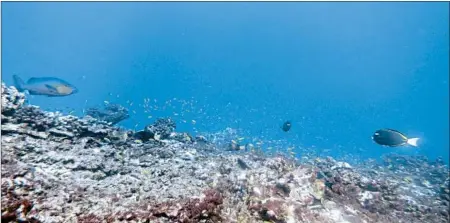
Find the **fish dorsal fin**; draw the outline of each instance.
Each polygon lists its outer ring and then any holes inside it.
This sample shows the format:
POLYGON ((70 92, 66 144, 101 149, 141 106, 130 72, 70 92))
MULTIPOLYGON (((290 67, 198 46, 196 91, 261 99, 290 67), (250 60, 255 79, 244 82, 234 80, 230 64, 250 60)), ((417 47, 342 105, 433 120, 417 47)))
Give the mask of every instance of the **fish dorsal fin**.
POLYGON ((54 81, 63 82, 63 81, 57 78, 51 77, 34 77, 29 79, 28 78, 27 84, 33 84, 43 82, 50 81, 54 81))
POLYGON ((37 83, 42 81, 41 78, 30 78, 29 80, 28 78, 27 84, 32 84, 37 83))
POLYGON ((387 128, 388 131, 391 131, 397 133, 403 137, 403 138, 407 139, 406 135, 405 135, 402 133, 396 130, 387 128))
POLYGON ((398 133, 404 135, 402 133, 397 130, 392 129, 388 128, 386 128, 386 130, 398 133))

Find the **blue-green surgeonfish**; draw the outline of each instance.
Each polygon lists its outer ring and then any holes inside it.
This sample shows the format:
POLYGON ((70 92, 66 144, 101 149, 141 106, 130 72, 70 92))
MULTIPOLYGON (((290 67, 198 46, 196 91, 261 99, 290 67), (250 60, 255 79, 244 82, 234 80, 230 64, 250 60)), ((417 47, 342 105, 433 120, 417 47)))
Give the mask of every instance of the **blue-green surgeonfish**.
POLYGON ((26 83, 17 75, 13 75, 15 86, 20 92, 28 91, 30 95, 45 95, 49 97, 67 96, 78 92, 78 89, 74 86, 65 81, 58 78, 52 77, 37 77, 39 78, 34 77, 29 79, 26 83))

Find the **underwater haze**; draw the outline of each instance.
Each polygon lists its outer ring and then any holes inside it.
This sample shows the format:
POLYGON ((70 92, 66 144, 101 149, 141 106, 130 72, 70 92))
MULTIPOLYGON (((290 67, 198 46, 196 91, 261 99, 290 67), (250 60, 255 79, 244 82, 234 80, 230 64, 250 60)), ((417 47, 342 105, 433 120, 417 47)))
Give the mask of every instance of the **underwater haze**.
POLYGON ((78 87, 79 93, 64 97, 28 96, 29 103, 51 111, 61 111, 81 116, 86 108, 103 106, 104 102, 121 104, 130 110, 130 118, 118 123, 125 128, 140 130, 160 117, 170 117, 177 121, 177 130, 194 134, 219 132, 227 128, 236 129, 249 143, 259 141, 285 148, 294 147, 299 159, 305 149, 312 150, 322 155, 375 158, 390 152, 425 155, 433 159, 441 156, 448 163, 449 148, 449 2, 420 3, 416 2, 276 2, 22 2, 2 2, 2 81, 12 86, 14 73, 25 80, 34 77, 55 77, 63 79, 78 87), (393 128, 409 136, 421 138, 419 147, 389 148, 376 145, 371 138, 372 134, 379 128, 393 128), (292 121, 292 130, 283 133, 281 126, 286 120, 292 121))

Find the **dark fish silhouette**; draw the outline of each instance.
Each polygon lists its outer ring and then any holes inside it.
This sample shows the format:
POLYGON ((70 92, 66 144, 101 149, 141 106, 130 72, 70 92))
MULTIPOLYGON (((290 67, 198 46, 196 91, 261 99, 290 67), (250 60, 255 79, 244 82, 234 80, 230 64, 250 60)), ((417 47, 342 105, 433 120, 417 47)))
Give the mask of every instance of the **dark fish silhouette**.
POLYGON ((290 130, 291 126, 291 122, 289 121, 287 121, 283 124, 282 129, 283 131, 288 132, 290 130))
POLYGON ((402 133, 396 130, 390 129, 379 129, 381 130, 377 130, 373 135, 372 138, 377 144, 385 146, 393 147, 404 146, 409 145, 417 147, 417 143, 419 139, 420 138, 409 138, 402 133))

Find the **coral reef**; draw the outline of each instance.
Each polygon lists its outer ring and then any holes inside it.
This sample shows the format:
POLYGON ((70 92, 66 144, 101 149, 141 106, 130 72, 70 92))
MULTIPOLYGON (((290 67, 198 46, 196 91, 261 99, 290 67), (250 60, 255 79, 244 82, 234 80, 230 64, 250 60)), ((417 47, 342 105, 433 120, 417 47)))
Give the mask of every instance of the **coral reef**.
POLYGON ((118 104, 114 104, 106 103, 103 110, 98 108, 90 108, 86 110, 86 115, 88 115, 99 120, 105 121, 110 123, 114 125, 128 118, 129 118, 129 113, 128 109, 127 109, 122 106, 118 104))
MULTIPOLYGON (((171 135, 173 139, 174 138, 175 138, 174 136, 178 136, 179 134, 174 133, 176 126, 175 122, 169 118, 160 118, 156 120, 154 124, 149 125, 144 128, 144 130, 136 132, 134 136, 139 139, 144 141, 148 141, 150 139, 158 139, 156 140, 164 139, 168 139, 171 135)), ((191 139, 190 135, 189 137, 189 141, 191 139)), ((181 137, 177 137, 176 138, 180 138, 181 137)))
POLYGON ((2 148, 1 186, 2 222, 233 222, 238 223, 265 222, 352 222, 448 222, 449 212, 449 169, 440 160, 430 161, 423 157, 401 156, 393 154, 385 156, 382 163, 368 161, 357 165, 351 165, 343 161, 337 161, 330 157, 311 159, 300 162, 281 156, 268 156, 253 152, 227 151, 226 146, 216 146, 215 141, 221 138, 208 139, 203 136, 192 137, 186 133, 177 133, 175 123, 167 118, 159 119, 138 133, 121 129, 104 120, 99 120, 89 116, 82 118, 43 111, 34 106, 24 105, 25 97, 14 88, 2 85, 2 148))

